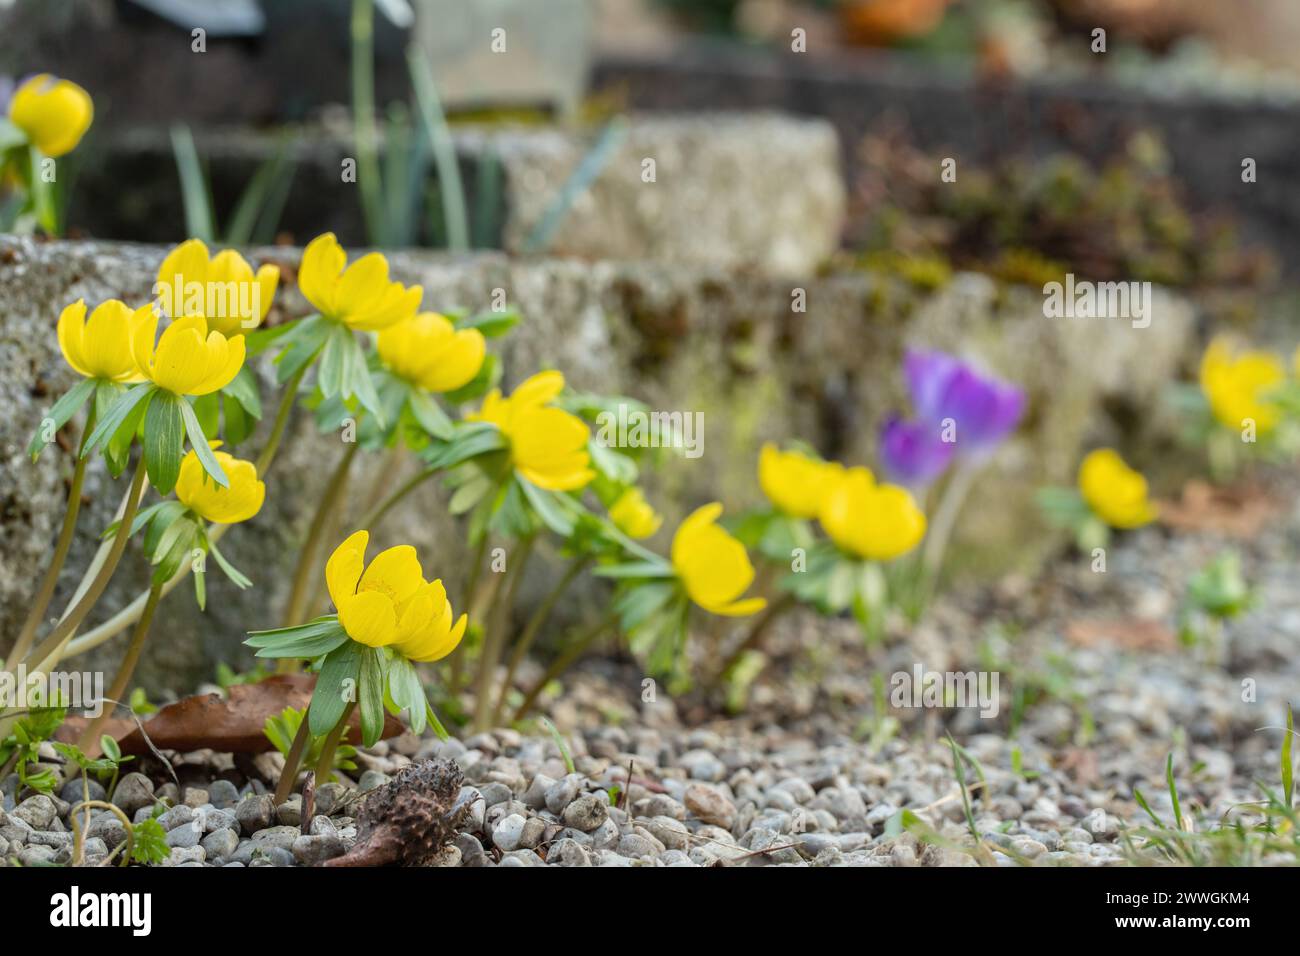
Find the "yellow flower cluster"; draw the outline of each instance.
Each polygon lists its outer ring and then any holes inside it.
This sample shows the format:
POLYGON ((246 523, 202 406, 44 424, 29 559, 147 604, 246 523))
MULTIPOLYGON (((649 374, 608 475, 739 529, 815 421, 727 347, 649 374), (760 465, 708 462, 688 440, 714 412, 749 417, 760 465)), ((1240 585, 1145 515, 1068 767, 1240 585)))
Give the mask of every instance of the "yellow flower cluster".
POLYGON ((902 487, 876 481, 871 471, 862 467, 847 469, 837 462, 825 462, 794 451, 782 451, 767 443, 760 452, 758 475, 763 492, 778 511, 795 518, 817 518, 829 537, 843 550, 861 558, 879 561, 891 560, 913 550, 926 532, 926 518, 910 493, 902 487))
POLYGON ((591 432, 586 423, 570 413, 550 404, 563 391, 565 380, 559 371, 545 371, 532 376, 519 385, 509 397, 503 397, 499 389, 493 389, 485 398, 479 411, 467 417, 470 421, 483 421, 495 425, 509 441, 512 466, 519 474, 537 487, 553 491, 573 491, 586 486, 594 477, 587 448, 591 432))
POLYGON ((439 660, 456 648, 465 633, 468 617, 464 613, 456 620, 441 580, 426 581, 414 548, 406 544, 381 551, 367 566, 365 558, 370 533, 362 529, 354 533, 335 549, 325 566, 328 591, 338 613, 339 622, 353 640, 371 647, 391 647, 412 661, 427 662, 439 660))
POLYGON ((208 327, 229 338, 253 330, 265 319, 274 298, 280 275, 278 267, 268 264, 261 266, 255 274, 249 263, 235 250, 226 249, 211 257, 205 244, 196 238, 179 245, 165 257, 158 271, 156 288, 163 313, 169 317, 200 316, 206 320, 208 327))

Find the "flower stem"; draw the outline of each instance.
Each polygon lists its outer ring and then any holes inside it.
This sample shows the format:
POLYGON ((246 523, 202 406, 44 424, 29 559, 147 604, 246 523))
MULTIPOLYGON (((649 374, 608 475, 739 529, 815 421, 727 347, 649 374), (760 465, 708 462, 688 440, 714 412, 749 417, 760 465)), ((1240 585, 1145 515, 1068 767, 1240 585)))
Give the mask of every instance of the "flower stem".
POLYGON ((348 703, 339 721, 326 737, 316 765, 315 774, 316 782, 325 783, 333 772, 335 755, 339 744, 347 729, 348 723, 358 703, 354 700, 348 703))
POLYGON ((286 385, 284 393, 281 398, 271 432, 255 464, 259 479, 264 478, 277 454, 281 442, 301 383, 311 363, 307 363, 297 372, 292 377, 286 385))
MULTIPOLYGON (((92 649, 113 638, 138 620, 148 599, 148 591, 137 594, 133 601, 108 620, 68 643, 66 657, 80 654, 92 649)), ((300 384, 309 366, 306 366, 291 378, 281 399, 271 433, 256 462, 259 477, 264 477, 276 457, 300 384)), ((165 598, 190 572, 191 566, 187 561, 165 585, 162 593, 165 598)), ((210 526, 209 541, 213 544, 217 543, 231 526, 222 524, 210 526)))
POLYGON ((155 582, 150 588, 146 605, 133 633, 126 653, 110 686, 106 700, 107 704, 99 715, 84 729, 77 746, 83 751, 87 751, 94 742, 98 740, 102 729, 111 715, 118 701, 125 699, 129 683, 139 661, 154 613, 162 596, 162 582, 155 582))
POLYGON ((357 443, 349 443, 339 461, 319 502, 309 525, 308 536, 299 553, 291 590, 282 626, 289 627, 302 623, 313 574, 317 569, 316 555, 328 523, 327 517, 332 514, 345 491, 352 462, 359 447, 357 443))
MULTIPOLYGON (((460 606, 463 612, 472 614, 472 607, 489 543, 489 536, 485 529, 472 557, 467 582, 460 606)), ((448 690, 453 695, 458 694, 463 686, 465 653, 459 645, 450 656, 450 674, 448 680, 448 690)))
MULTIPOLYGON (((81 495, 88 460, 81 457, 78 450, 62 526, 51 562, 47 568, 23 626, 7 659, 16 662, 21 661, 30 649, 41 621, 50 603, 62 568, 73 540, 81 503, 81 495)), ((81 439, 77 444, 79 450, 85 437, 94 427, 94 411, 91 407, 81 439)))
POLYGON ((775 620, 797 604, 794 594, 785 593, 768 605, 765 611, 756 621, 745 638, 724 661, 714 674, 709 683, 710 688, 715 688, 724 681, 746 653, 756 648, 775 620))
POLYGON ((492 682, 505 640, 505 633, 516 593, 536 538, 535 534, 530 534, 519 541, 509 558, 506 573, 509 577, 504 591, 491 611, 478 666, 476 685, 474 728, 480 732, 489 730, 494 711, 492 703, 492 682))
POLYGON ((604 633, 615 620, 615 615, 611 613, 574 639, 562 654, 554 660, 543 675, 527 694, 524 700, 514 712, 513 720, 517 722, 525 717, 547 685, 570 667, 586 650, 594 641, 604 633))
POLYGON ((103 593, 125 549, 142 494, 145 475, 145 460, 143 454, 139 458, 121 517, 110 548, 101 567, 80 599, 68 610, 55 628, 27 658, 29 665, 43 662, 59 649, 72 636, 103 593))
POLYGON ((371 509, 359 523, 359 527, 369 529, 379 522, 393 507, 414 490, 437 473, 436 469, 422 469, 392 493, 382 502, 371 509))
POLYGON ((284 803, 292 791, 311 737, 308 713, 304 712, 300 724, 285 760, 285 764, 280 776, 274 796, 274 804, 278 806, 284 803))
POLYGON ((590 558, 584 556, 574 558, 557 584, 537 607, 520 636, 509 661, 505 677, 501 685, 492 719, 493 726, 499 724, 506 704, 506 698, 513 684, 515 674, 544 623, 549 619, 550 614, 558 600, 576 578, 591 562, 590 558))
POLYGON ((916 586, 919 596, 915 603, 915 611, 918 615, 929 603, 942 568, 944 558, 957 518, 980 469, 980 462, 963 462, 954 472, 938 501, 934 518, 927 533, 918 574, 919 580, 916 586))

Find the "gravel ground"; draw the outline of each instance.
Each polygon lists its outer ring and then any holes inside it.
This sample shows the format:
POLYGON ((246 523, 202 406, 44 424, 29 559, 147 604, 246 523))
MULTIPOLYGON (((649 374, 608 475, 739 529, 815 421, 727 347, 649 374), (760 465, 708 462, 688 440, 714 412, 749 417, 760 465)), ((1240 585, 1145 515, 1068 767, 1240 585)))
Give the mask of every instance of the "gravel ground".
MULTIPOLYGON (((1279 731, 1299 675, 1300 595, 1295 587, 1300 528, 1295 481, 1274 479, 1263 489, 1269 516, 1243 538, 1207 530, 1146 529, 1114 543, 1102 574, 1082 557, 1065 557, 1037 579, 1008 578, 995 586, 951 592, 919 628, 902 628, 880 648, 866 649, 853 625, 795 616, 771 634, 770 663, 751 688, 743 715, 724 718, 699 695, 642 702, 642 675, 626 657, 596 657, 579 667, 547 709, 567 742, 576 772, 569 771, 551 736, 506 730, 445 742, 405 735, 358 754, 357 780, 318 788, 313 819, 303 828, 300 797, 276 808, 265 790, 277 777, 278 754, 245 761, 203 751, 176 757, 174 770, 184 789, 135 773, 122 779, 112 800, 131 817, 144 819, 161 798, 173 806, 160 818, 172 849, 167 865, 308 866, 342 854, 356 841, 361 792, 384 783, 411 761, 449 757, 463 769, 465 814, 456 839, 439 856, 441 865, 561 866, 834 865, 1117 865, 1127 862, 1123 831, 1148 822, 1132 797, 1136 785, 1163 820, 1174 820, 1164 769, 1171 753, 1184 816, 1202 830, 1243 802, 1259 799, 1258 781, 1277 787, 1279 731), (1188 577, 1229 546, 1241 552, 1246 578, 1259 592, 1255 607, 1227 627, 1226 645, 1215 660, 1205 647, 1184 647, 1175 639, 1177 615, 1188 577), (892 709, 873 700, 880 680, 918 664, 931 671, 993 669, 1000 675, 1000 713, 985 719, 974 709, 892 709), (974 853, 946 732, 978 763, 984 781, 972 787, 971 814, 985 849, 974 853), (904 807, 935 836, 896 831, 904 807)), ((69 861, 73 849, 68 807, 83 796, 76 780, 56 798, 18 794, 14 777, 1 782, 0 855, 28 864, 69 861)), ((116 816, 98 810, 87 834, 86 861, 99 862, 124 838, 116 816)))

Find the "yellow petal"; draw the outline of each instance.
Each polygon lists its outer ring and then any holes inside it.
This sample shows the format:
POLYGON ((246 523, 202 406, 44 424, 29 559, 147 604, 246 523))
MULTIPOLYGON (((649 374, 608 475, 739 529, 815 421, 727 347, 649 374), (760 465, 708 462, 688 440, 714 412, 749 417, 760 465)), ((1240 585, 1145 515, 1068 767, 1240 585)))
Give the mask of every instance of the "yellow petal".
POLYGON ((246 355, 246 343, 242 334, 227 339, 218 332, 211 332, 206 343, 209 373, 189 394, 202 395, 219 390, 231 382, 243 366, 246 355))
POLYGON ((392 600, 385 594, 375 591, 361 591, 355 594, 345 595, 337 605, 339 621, 353 640, 371 647, 381 647, 392 643, 396 636, 396 615, 392 600))
POLYGON ((57 338, 64 358, 72 368, 84 377, 95 377, 82 353, 82 343, 86 310, 85 300, 79 299, 63 309, 57 324, 57 338))
POLYGON ((298 286, 305 298, 323 314, 332 315, 335 307, 334 302, 340 275, 346 264, 346 255, 333 233, 325 233, 310 242, 304 251, 298 274, 298 286))
POLYGON ((344 597, 352 595, 356 592, 364 567, 364 558, 369 536, 368 531, 360 530, 352 534, 336 548, 327 561, 326 570, 327 587, 330 597, 336 608, 344 597))
POLYGON ((132 311, 119 300, 108 300, 95 308, 86 324, 82 340, 82 353, 88 368, 92 369, 96 376, 115 381, 122 381, 132 377, 137 372, 131 352, 132 311))
POLYGON ((713 524, 723 512, 722 503, 714 502, 699 508, 681 522, 675 534, 671 545, 670 554, 673 565, 677 566, 687 558, 700 532, 706 527, 713 524))
POLYGON ((203 284, 207 279, 209 253, 205 244, 200 239, 190 239, 178 245, 168 253, 159 267, 155 291, 164 314, 174 319, 184 314, 187 295, 187 287, 194 283, 203 284))
POLYGON ((396 607, 411 597, 424 582, 422 570, 415 549, 409 545, 401 545, 386 550, 377 555, 362 575, 359 586, 360 591, 374 590, 387 594, 396 607))

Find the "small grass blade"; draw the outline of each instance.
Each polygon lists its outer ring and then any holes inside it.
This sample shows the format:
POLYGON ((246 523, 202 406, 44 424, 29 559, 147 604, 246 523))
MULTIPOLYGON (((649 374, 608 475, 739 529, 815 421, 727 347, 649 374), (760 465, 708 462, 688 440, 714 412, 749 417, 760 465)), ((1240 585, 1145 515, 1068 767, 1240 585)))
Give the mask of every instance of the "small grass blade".
POLYGON ((556 744, 564 761, 568 773, 572 774, 577 772, 570 752, 566 742, 553 723, 549 718, 540 716, 539 720, 549 733, 556 744))
POLYGON ((170 131, 171 141, 179 175, 187 233, 210 244, 215 241, 215 227, 208 185, 189 127, 183 124, 175 124, 170 131))

